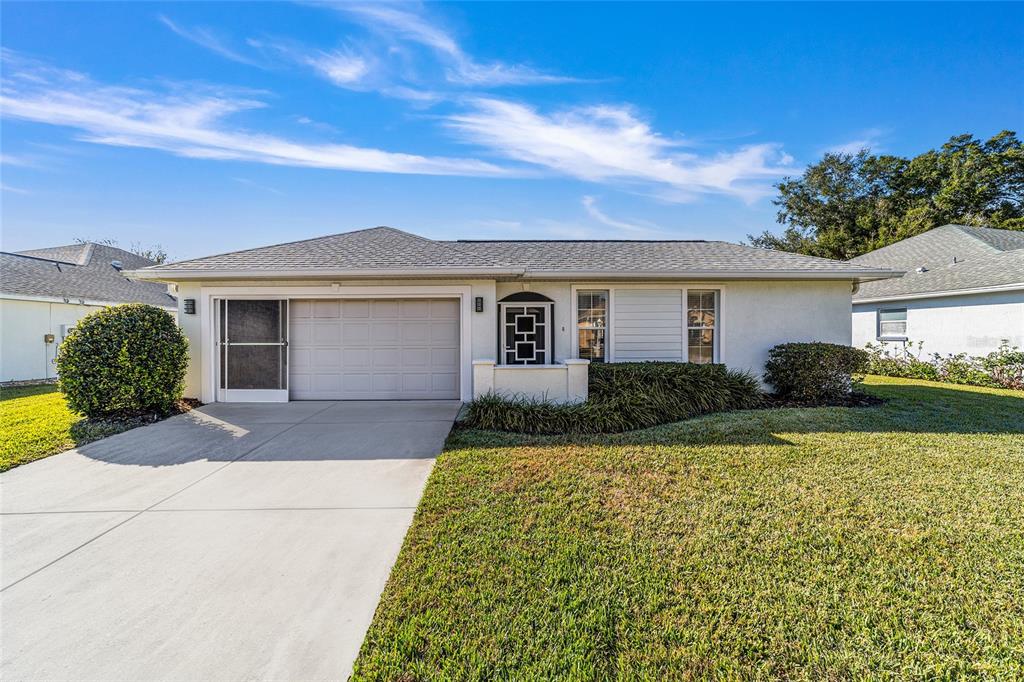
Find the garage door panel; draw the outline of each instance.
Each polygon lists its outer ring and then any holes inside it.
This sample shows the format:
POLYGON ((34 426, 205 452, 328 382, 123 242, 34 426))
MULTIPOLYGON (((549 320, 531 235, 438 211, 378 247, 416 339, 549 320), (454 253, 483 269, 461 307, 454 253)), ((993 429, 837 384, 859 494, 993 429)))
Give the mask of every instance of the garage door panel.
POLYGON ((411 299, 327 300, 292 302, 291 337, 291 399, 451 399, 459 397, 459 336, 460 308, 457 300, 411 299))
POLYGON ((375 300, 371 302, 371 310, 373 319, 397 319, 399 316, 399 301, 395 300, 375 300))
POLYGON ((370 327, 369 323, 363 322, 349 322, 344 320, 340 323, 342 328, 341 343, 345 346, 364 346, 370 343, 370 327))
POLYGON ((457 348, 451 349, 434 349, 430 351, 430 367, 437 369, 445 369, 451 371, 457 371, 459 363, 459 353, 457 348))
POLYGON ((429 349, 423 348, 418 349, 403 349, 401 352, 401 366, 404 368, 412 368, 425 369, 430 367, 430 361, 431 353, 429 349))
POLYGON ((371 325, 371 338, 374 344, 397 344, 400 339, 399 325, 397 321, 374 321, 371 325))
POLYGON ((414 319, 430 319, 430 301, 426 300, 407 300, 400 302, 400 317, 405 320, 414 319))
POLYGON ((340 301, 314 301, 312 308, 312 316, 318 319, 338 319, 341 315, 341 310, 340 301))
POLYGON ((316 368, 320 370, 336 371, 342 367, 342 360, 340 351, 336 348, 315 348, 311 354, 311 362, 307 367, 311 369, 316 368))
POLYGON ((372 351, 368 348, 343 348, 341 350, 343 367, 347 369, 366 369, 372 365, 372 351))
POLYGON ((456 344, 458 341, 458 329, 449 322, 432 322, 430 325, 430 338, 432 345, 443 344, 456 344))
POLYGON ((342 317, 348 319, 370 318, 370 301, 364 300, 346 300, 341 303, 342 317))
POLYGON ((340 344, 341 339, 341 331, 339 325, 335 324, 325 324, 318 321, 312 328, 312 337, 311 342, 316 345, 340 344))
POLYGON ((452 320, 459 320, 459 302, 456 300, 432 300, 430 303, 430 313, 431 319, 437 320, 441 319, 452 320))

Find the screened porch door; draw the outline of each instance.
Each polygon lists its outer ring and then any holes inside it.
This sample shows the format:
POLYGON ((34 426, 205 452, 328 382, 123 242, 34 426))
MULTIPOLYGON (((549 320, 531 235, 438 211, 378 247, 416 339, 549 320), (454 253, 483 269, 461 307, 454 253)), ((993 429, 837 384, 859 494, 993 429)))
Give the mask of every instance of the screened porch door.
POLYGON ((217 306, 218 352, 218 402, 288 402, 288 300, 220 299, 217 306))

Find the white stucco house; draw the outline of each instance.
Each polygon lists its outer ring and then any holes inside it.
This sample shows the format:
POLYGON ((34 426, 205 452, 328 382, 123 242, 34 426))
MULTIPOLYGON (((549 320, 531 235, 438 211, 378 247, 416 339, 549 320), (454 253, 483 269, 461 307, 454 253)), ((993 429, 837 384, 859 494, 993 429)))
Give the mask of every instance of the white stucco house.
POLYGON ((0 382, 35 381, 56 378, 55 358, 58 345, 83 316, 100 308, 121 303, 142 302, 176 312, 177 301, 167 291, 166 285, 151 282, 133 281, 125 276, 125 271, 153 265, 152 261, 113 246, 89 243, 0 254, 0 382))
POLYGON ((712 241, 438 241, 386 227, 380 227, 136 270, 131 276, 172 284, 179 300, 179 322, 192 343, 186 394, 205 401, 277 401, 315 399, 470 399, 493 390, 570 401, 587 397, 587 364, 596 361, 664 360, 721 363, 760 374, 768 349, 780 342, 810 340, 851 343, 851 293, 856 284, 897 275, 891 268, 866 266, 712 241))
POLYGON ((875 268, 890 268, 905 271, 903 278, 864 283, 853 297, 853 346, 862 347, 868 343, 883 343, 890 349, 902 348, 909 340, 924 359, 933 353, 983 356, 997 349, 1004 340, 1012 346, 1024 347, 1024 232, 954 225, 945 225, 853 259, 850 263, 875 268))

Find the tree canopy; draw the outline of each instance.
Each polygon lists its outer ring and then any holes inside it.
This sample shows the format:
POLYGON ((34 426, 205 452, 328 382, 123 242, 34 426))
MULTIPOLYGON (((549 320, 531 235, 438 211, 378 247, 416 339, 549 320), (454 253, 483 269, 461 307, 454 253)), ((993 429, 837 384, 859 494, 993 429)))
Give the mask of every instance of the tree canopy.
POLYGON ((968 134, 955 136, 936 150, 931 150, 910 159, 893 155, 874 155, 866 148, 855 154, 829 152, 797 178, 786 178, 776 186, 777 222, 786 226, 780 235, 769 231, 747 237, 754 246, 838 259, 852 258, 948 223, 1024 230, 1024 146, 1013 131, 1004 131, 984 142, 968 134))

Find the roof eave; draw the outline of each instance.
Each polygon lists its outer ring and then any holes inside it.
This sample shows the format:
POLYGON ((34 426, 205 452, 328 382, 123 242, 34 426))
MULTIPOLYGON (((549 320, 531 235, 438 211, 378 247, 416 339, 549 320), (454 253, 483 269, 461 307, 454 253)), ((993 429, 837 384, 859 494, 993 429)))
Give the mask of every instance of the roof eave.
POLYGON ((941 290, 866 297, 862 298, 854 297, 853 304, 865 304, 881 302, 961 296, 976 294, 1024 291, 1024 282, 1012 284, 954 290, 941 290))
POLYGON ((280 270, 258 269, 186 269, 176 270, 172 268, 144 269, 125 271, 125 275, 134 279, 168 282, 237 279, 308 279, 312 278, 329 279, 371 279, 375 278, 450 277, 470 278, 475 277, 487 278, 523 275, 523 268, 473 268, 419 268, 397 269, 288 269, 280 270))
POLYGON ((419 268, 397 269, 291 269, 282 270, 240 269, 207 270, 162 268, 148 269, 125 271, 125 275, 134 279, 169 282, 210 280, 293 279, 325 278, 329 279, 443 277, 473 278, 512 277, 535 280, 595 279, 616 280, 635 279, 656 280, 705 279, 731 280, 736 279, 787 279, 872 281, 903 276, 903 272, 884 269, 843 269, 814 271, 791 269, 722 270, 718 269, 694 270, 611 271, 603 270, 532 270, 524 268, 419 268))

